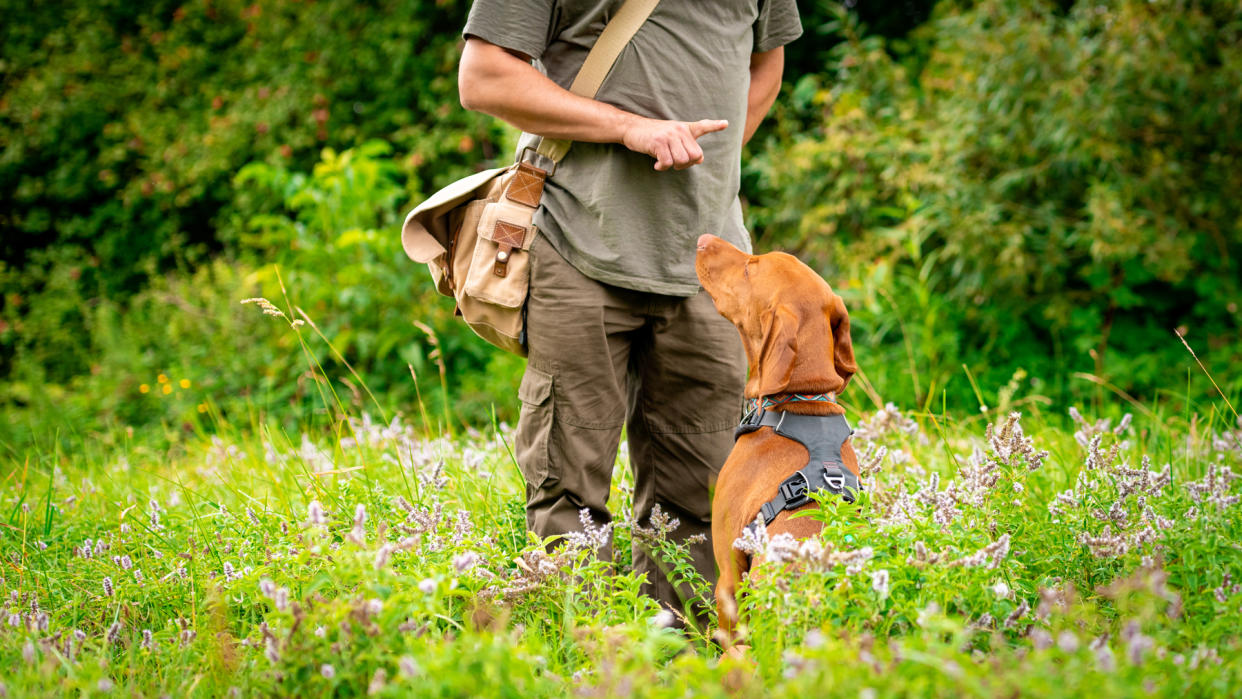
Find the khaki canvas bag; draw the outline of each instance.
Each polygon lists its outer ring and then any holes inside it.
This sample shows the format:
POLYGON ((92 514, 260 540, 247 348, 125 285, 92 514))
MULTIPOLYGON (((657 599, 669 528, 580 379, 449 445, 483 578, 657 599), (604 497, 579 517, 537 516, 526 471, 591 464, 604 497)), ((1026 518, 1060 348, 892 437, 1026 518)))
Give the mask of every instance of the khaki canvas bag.
MULTIPOLYGON (((568 140, 541 139, 537 146, 525 148, 514 165, 483 171, 459 180, 431 196, 407 215, 402 230, 402 245, 407 255, 416 262, 427 264, 439 293, 455 298, 457 311, 476 334, 497 347, 526 356, 524 307, 529 288, 529 249, 537 233, 531 220, 540 203, 545 182, 572 145, 568 140), (551 163, 550 169, 539 168, 527 159, 534 154, 551 163)), ((621 52, 660 0, 626 0, 604 29, 587 56, 569 91, 592 99, 621 52)))

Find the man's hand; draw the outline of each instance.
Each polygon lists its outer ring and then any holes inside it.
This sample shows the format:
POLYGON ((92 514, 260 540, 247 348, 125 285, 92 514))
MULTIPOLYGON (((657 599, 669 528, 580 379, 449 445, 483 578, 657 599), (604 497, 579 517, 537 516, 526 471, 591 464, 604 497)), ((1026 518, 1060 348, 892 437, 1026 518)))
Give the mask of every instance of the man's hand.
POLYGON ((624 131, 621 142, 627 149, 649 155, 657 160, 653 168, 659 172, 672 168, 682 170, 703 162, 703 152, 697 141, 703 135, 720 131, 728 127, 728 122, 724 120, 703 120, 692 122, 670 121, 636 117, 624 131))

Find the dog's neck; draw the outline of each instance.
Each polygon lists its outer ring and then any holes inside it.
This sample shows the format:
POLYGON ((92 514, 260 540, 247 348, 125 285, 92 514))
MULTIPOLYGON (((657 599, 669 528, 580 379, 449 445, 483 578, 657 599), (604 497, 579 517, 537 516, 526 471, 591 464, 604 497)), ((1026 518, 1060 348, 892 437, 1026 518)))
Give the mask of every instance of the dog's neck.
POLYGON ((760 399, 749 399, 748 409, 762 407, 764 411, 780 412, 785 411, 796 414, 809 415, 828 415, 843 414, 847 411, 836 402, 835 393, 803 393, 787 392, 769 396, 765 396, 760 399))

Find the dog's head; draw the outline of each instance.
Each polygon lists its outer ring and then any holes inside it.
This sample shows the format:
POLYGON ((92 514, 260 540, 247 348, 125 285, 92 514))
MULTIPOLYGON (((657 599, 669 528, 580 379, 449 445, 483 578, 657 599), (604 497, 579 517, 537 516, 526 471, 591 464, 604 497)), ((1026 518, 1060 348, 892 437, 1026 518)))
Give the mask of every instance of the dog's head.
POLYGON ((738 328, 749 361, 749 377, 746 387, 746 397, 759 397, 788 392, 821 393, 842 391, 857 370, 853 353, 848 314, 841 299, 819 275, 793 256, 778 252, 750 256, 715 235, 699 237, 695 271, 703 287, 714 300, 717 310, 738 328))

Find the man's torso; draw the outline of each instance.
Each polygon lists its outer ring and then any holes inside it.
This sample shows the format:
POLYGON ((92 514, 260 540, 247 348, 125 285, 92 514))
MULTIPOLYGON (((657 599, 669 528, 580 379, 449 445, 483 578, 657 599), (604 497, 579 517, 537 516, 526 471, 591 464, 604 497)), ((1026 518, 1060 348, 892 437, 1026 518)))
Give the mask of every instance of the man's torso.
MULTIPOLYGON (((738 199, 742 137, 746 116, 750 58, 760 42, 781 45, 801 31, 792 1, 783 4, 787 11, 774 22, 757 0, 666 0, 660 3, 622 52, 595 98, 625 111, 648 117, 684 121, 727 119, 730 128, 700 137, 704 163, 682 170, 654 171, 652 158, 617 144, 575 143, 547 183, 535 223, 557 251, 589 277, 616 286, 669 295, 690 296, 699 290, 693 268, 694 242, 703 233, 713 233, 748 251, 750 243, 738 199)), ((503 3, 504 11, 487 11, 500 0, 477 0, 464 33, 530 54, 553 81, 567 89, 607 21, 621 5, 621 0, 521 0, 503 3), (536 26, 513 29, 513 24, 532 21, 536 26), (547 29, 541 40, 536 31, 541 22, 547 29)), ((525 134, 522 146, 536 140, 525 134)))

